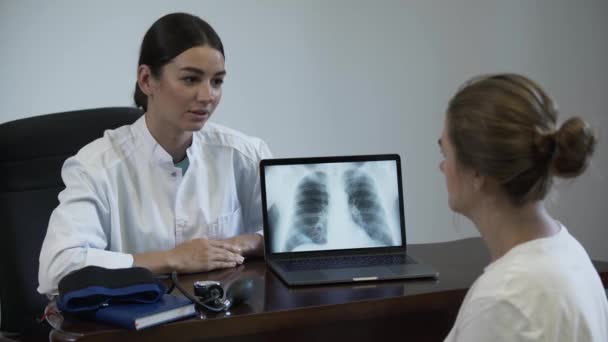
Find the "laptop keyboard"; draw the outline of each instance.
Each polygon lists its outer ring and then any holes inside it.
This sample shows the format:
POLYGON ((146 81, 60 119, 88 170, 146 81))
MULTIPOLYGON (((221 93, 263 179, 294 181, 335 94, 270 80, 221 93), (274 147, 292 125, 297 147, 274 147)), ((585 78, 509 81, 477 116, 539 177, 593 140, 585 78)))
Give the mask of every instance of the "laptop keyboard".
POLYGON ((278 260, 277 263, 280 267, 287 271, 321 270, 326 269, 332 269, 353 268, 386 265, 415 264, 417 262, 408 256, 401 254, 396 255, 386 255, 352 256, 337 256, 322 258, 314 258, 283 260, 278 260))

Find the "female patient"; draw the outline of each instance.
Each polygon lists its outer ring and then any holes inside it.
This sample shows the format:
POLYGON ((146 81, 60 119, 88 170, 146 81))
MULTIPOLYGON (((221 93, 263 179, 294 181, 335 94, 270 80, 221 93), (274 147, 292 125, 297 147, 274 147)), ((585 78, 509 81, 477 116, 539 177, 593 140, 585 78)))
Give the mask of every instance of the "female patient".
POLYGON ((468 292, 447 341, 608 341, 608 303, 599 277, 583 247, 571 236, 566 228, 547 213, 542 202, 549 190, 554 176, 570 178, 580 175, 585 169, 594 150, 596 140, 587 124, 579 118, 571 118, 556 128, 557 111, 552 101, 538 85, 523 76, 504 74, 481 77, 469 81, 450 101, 446 116, 444 132, 439 142, 444 159, 439 167, 445 175, 449 196, 449 205, 453 210, 466 216, 475 224, 491 253, 492 261, 468 292))
POLYGON ((244 257, 263 254, 263 238, 257 233, 261 228, 260 192, 258 169, 260 159, 270 157, 270 152, 264 142, 227 128, 207 122, 220 101, 225 72, 223 44, 214 29, 199 17, 176 12, 158 19, 145 34, 141 47, 134 101, 146 113, 134 124, 106 132, 104 136, 86 146, 64 163, 61 176, 67 188, 59 195, 60 205, 53 211, 40 256, 38 292, 55 295, 59 280, 69 272, 90 265, 112 268, 143 266, 157 273, 177 272, 194 272, 231 267, 243 262, 244 257))

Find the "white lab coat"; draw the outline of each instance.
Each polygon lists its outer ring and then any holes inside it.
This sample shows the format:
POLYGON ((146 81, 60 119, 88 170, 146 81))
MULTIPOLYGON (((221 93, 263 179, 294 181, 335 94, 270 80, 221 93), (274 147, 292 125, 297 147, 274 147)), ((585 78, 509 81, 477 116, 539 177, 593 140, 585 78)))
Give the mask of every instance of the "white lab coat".
POLYGON ((38 292, 51 295, 56 294, 59 280, 69 272, 91 265, 112 268, 132 267, 133 261, 132 254, 172 249, 179 244, 194 238, 220 239, 246 233, 261 233, 262 223, 259 170, 259 161, 264 158, 271 158, 271 154, 266 144, 261 140, 213 123, 207 123, 201 131, 194 133, 192 143, 187 152, 190 164, 185 175, 173 163, 172 158, 151 136, 143 116, 134 124, 107 131, 103 137, 87 145, 63 164, 62 177, 66 187, 59 195, 59 205, 52 213, 40 256, 38 292))

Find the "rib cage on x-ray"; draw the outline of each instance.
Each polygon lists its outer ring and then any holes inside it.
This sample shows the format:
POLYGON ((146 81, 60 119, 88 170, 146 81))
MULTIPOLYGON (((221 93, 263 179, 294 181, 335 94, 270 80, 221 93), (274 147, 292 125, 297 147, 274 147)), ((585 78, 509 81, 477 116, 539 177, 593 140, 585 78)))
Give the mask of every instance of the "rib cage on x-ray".
POLYGON ((265 172, 268 209, 267 214, 269 228, 272 232, 271 237, 271 252, 305 251, 327 249, 367 248, 383 246, 396 246, 401 244, 401 226, 396 163, 392 161, 375 161, 377 162, 280 165, 267 167, 265 172))
POLYGON ((348 201, 350 212, 354 222, 361 226, 372 239, 376 240, 385 245, 392 245, 393 243, 389 226, 387 224, 385 211, 379 199, 374 181, 367 173, 358 169, 352 169, 344 172, 344 187, 348 197, 348 201))
POLYGON ((322 244, 327 242, 327 213, 330 196, 327 190, 325 173, 318 171, 303 178, 297 187, 297 191, 295 195, 295 203, 293 228, 289 233, 285 247, 288 252, 298 246, 307 243, 322 244))

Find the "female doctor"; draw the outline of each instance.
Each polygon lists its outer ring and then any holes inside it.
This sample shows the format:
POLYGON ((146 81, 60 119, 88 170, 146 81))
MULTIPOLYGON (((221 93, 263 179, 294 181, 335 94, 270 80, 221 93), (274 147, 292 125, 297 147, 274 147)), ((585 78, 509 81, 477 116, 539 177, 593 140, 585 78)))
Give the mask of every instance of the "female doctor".
POLYGON ((258 166, 260 160, 272 156, 263 141, 208 121, 219 103, 226 71, 223 45, 218 35, 210 25, 198 17, 183 13, 173 13, 158 19, 145 34, 141 47, 134 100, 146 113, 133 124, 108 131, 102 137, 87 145, 63 164, 62 177, 66 187, 59 195, 59 205, 52 213, 40 256, 38 292, 51 295, 56 294, 58 283, 69 272, 91 265, 109 268, 145 267, 158 274, 176 271, 186 273, 233 267, 242 263, 245 257, 263 254, 263 248, 260 189, 258 166))

